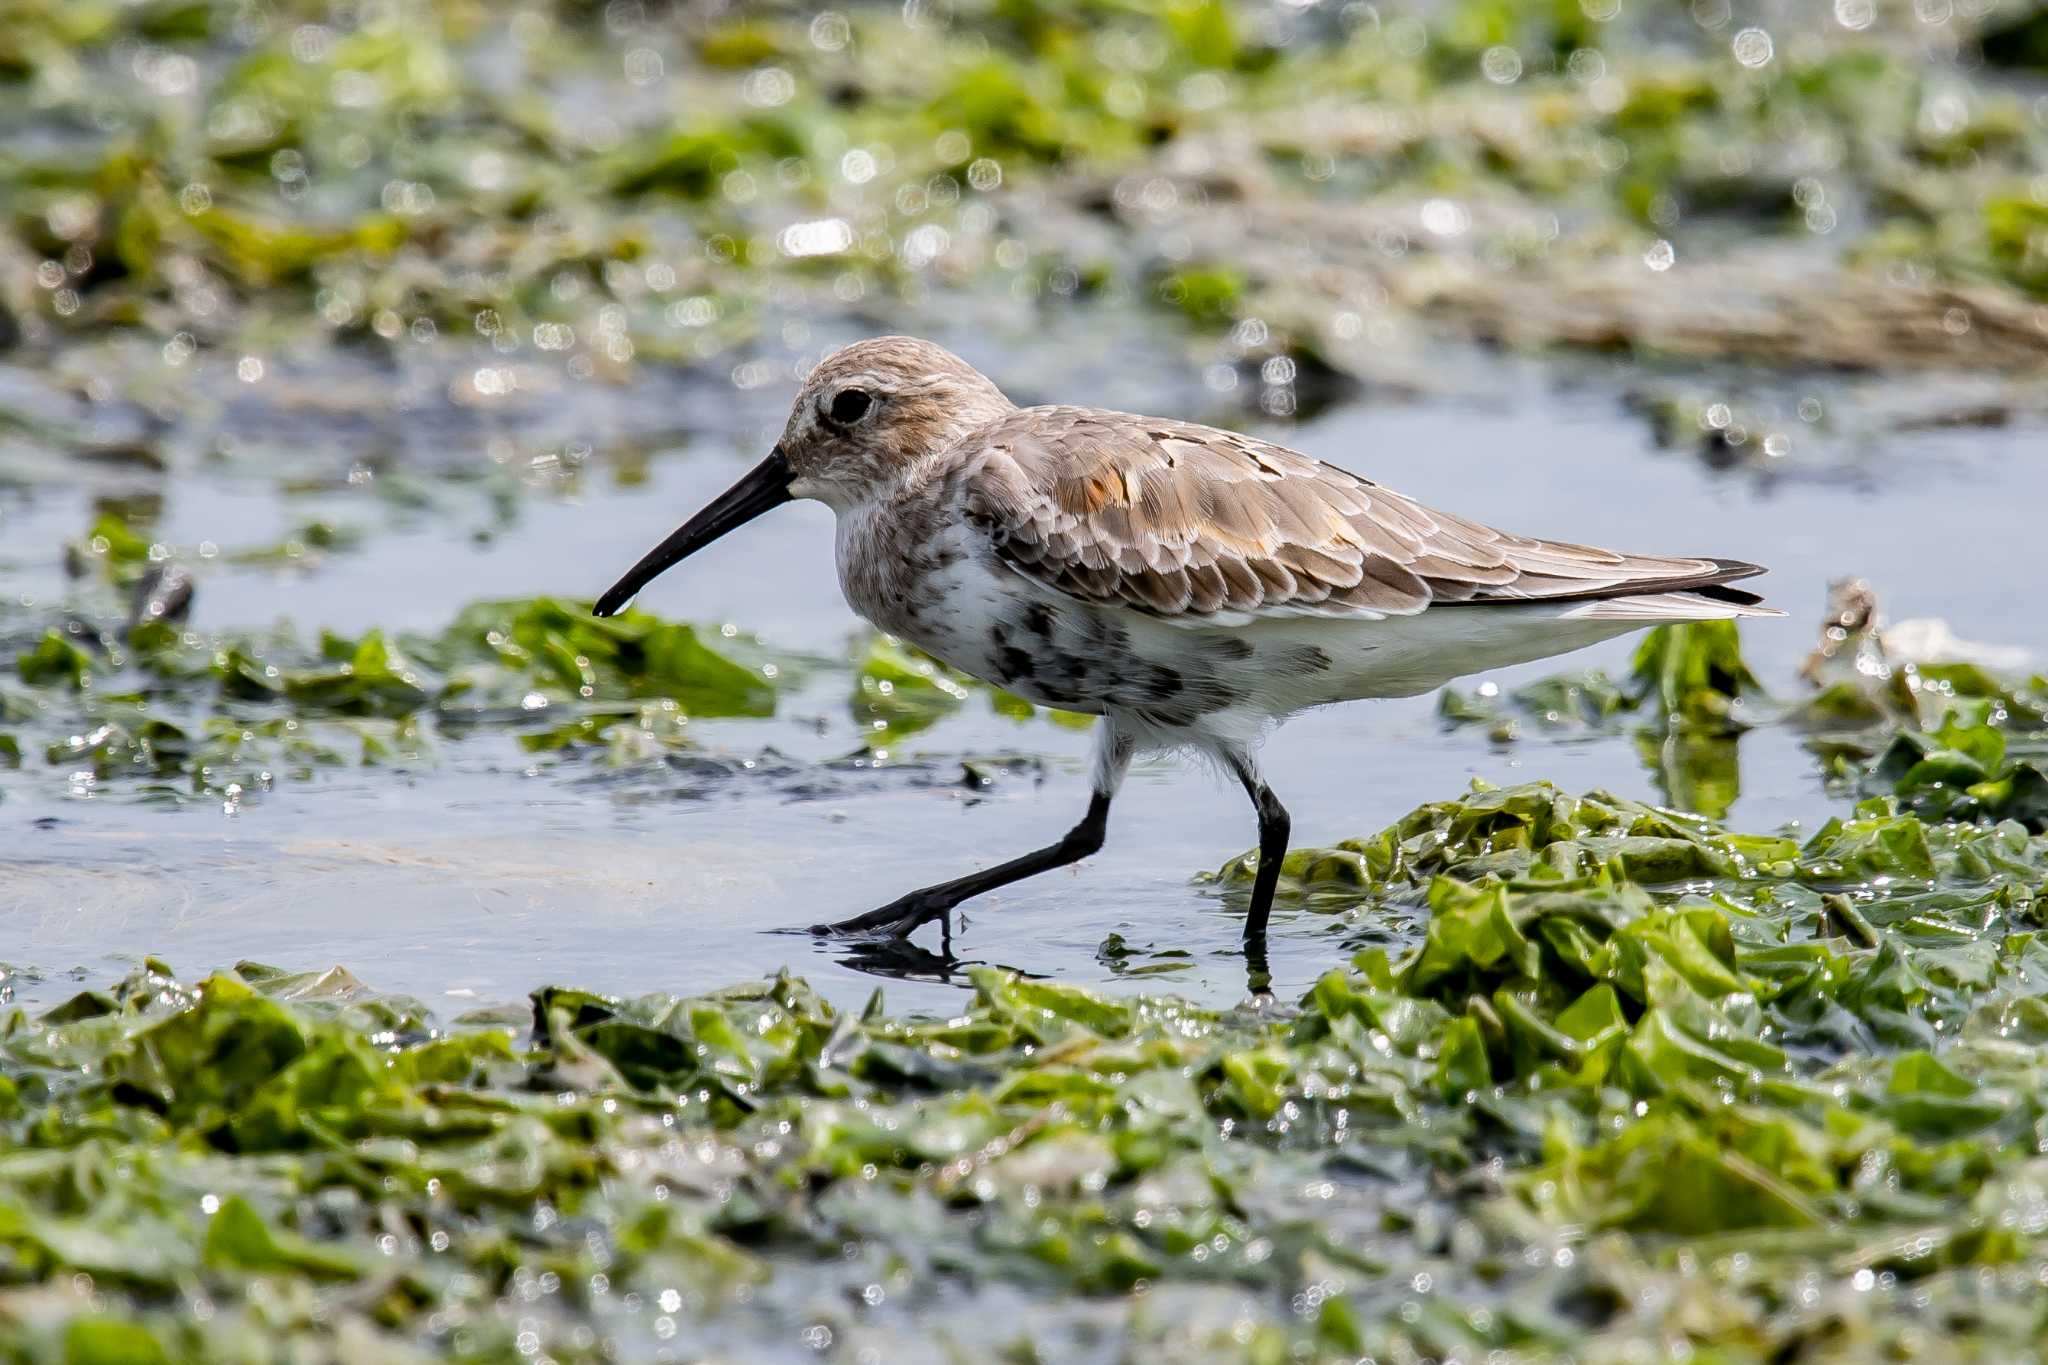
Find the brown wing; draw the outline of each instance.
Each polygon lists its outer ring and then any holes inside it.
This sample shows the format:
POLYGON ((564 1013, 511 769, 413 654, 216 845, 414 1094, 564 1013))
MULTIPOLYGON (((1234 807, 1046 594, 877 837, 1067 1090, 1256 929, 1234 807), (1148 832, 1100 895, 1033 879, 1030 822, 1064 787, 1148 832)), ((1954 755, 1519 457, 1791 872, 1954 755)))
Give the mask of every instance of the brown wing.
POLYGON ((1577 599, 1704 589, 1725 600, 1756 600, 1718 585, 1762 570, 1730 560, 1635 555, 1517 536, 1431 509, 1355 475, 1271 443, 1199 425, 1070 407, 1020 409, 971 439, 981 452, 964 469, 966 511, 1013 569, 1079 600, 1126 604, 1164 617, 1284 611, 1355 615, 1414 614, 1433 604, 1482 604, 1577 599))

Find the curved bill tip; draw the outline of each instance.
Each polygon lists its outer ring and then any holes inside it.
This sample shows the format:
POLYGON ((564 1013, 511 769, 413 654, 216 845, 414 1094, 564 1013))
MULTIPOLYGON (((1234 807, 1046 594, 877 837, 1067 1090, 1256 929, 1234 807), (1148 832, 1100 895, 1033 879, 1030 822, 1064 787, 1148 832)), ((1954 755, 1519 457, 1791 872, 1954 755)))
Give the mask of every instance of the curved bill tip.
POLYGON ((700 549, 777 506, 791 500, 790 485, 795 473, 779 446, 769 456, 647 554, 597 600, 592 613, 599 617, 612 617, 622 610, 647 583, 700 549))

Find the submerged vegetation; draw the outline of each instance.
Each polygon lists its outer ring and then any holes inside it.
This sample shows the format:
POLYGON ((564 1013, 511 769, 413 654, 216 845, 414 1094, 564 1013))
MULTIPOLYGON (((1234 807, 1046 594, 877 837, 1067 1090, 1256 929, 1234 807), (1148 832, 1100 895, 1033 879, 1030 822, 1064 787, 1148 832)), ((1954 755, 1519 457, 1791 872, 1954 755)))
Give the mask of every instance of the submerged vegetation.
MULTIPOLYGON (((1352 955, 1294 1001, 1220 1010, 1173 998, 1117 999, 991 967, 971 969, 972 1000, 946 1019, 838 1010, 791 976, 688 999, 538 990, 527 1014, 490 1007, 445 1023, 340 971, 295 975, 249 964, 192 982, 152 959, 120 983, 0 1020, 0 1237, 23 1289, 0 1295, 12 1358, 71 1362, 531 1355, 566 1361, 735 1353, 888 1353, 936 1333, 958 1351, 1066 1357, 1112 1339, 1209 1360, 1612 1356, 1685 1346, 1732 1359, 1909 1355, 1936 1325, 1996 1357, 2039 1338, 2048 1204, 2043 1066, 2048 1066, 2048 808, 2041 803, 2042 687, 1959 666, 1854 667, 1877 643, 1842 640, 1841 677, 1800 705, 1766 696, 1725 624, 1652 632, 1623 683, 1588 674, 1446 707, 1458 719, 1509 703, 1547 724, 1636 724, 1659 738, 1729 744, 1748 725, 1807 725, 1845 784, 1880 794, 1806 835, 1731 833, 1708 817, 1535 783, 1430 803, 1375 836, 1289 853, 1281 885, 1352 955), (958 1309, 1029 1293, 1028 1320, 958 1309)), ((540 600, 472 606, 436 636, 213 639, 158 620, 115 631, 49 627, 20 653, 8 703, 30 728, 9 750, 31 767, 46 731, 50 769, 119 792, 242 798, 257 763, 418 762, 426 745, 496 731, 532 752, 591 746, 629 765, 693 743, 690 720, 771 711, 788 685, 852 675, 856 723, 894 741, 969 700, 969 685, 885 639, 848 662, 783 655, 747 638, 540 600)), ((1100 960, 1135 978, 1188 965, 1109 936, 1100 960)), ((1226 898, 1250 883, 1250 853, 1215 876, 1226 898)))
POLYGON ((824 673, 851 674, 850 714, 865 757, 886 761, 892 748, 982 694, 997 715, 1028 721, 1041 709, 944 668, 882 636, 867 641, 845 662, 773 650, 729 628, 700 630, 636 610, 600 620, 584 605, 544 599, 472 604, 438 634, 324 634, 310 647, 285 630, 209 635, 160 618, 104 629, 77 617, 0 635, 0 659, 10 653, 19 686, 0 682, 0 761, 16 768, 37 758, 72 787, 147 799, 251 800, 281 778, 309 777, 325 765, 430 763, 435 743, 477 733, 512 737, 531 754, 598 754, 615 767, 653 761, 694 746, 692 720, 772 716, 781 697, 824 673))
POLYGON ((1102 1346, 1197 1359, 1620 1358, 1684 1349, 1721 1358, 1896 1358, 1953 1337, 1989 1358, 2020 1359, 2044 1333, 2048 1062, 2047 843, 2010 823, 1978 828, 1871 810, 1796 840, 1729 833, 1697 817, 1536 784, 1432 804, 1358 847, 1340 879, 1327 852, 1291 857, 1289 871, 1413 923, 1396 948, 1366 948, 1287 1008, 1219 1011, 1168 998, 1113 999, 985 968, 954 1018, 839 1012, 786 976, 692 1000, 538 990, 528 1024, 488 1013, 445 1025, 336 971, 298 976, 250 965, 185 984, 160 963, 0 1029, 0 1241, 26 1290, 0 1296, 13 1358, 86 1363, 316 1356, 590 1360, 683 1354, 887 1356, 918 1339, 966 1353, 1071 1358, 1102 1346), (993 1311, 1015 1287, 1040 1296, 1027 1322, 993 1311))

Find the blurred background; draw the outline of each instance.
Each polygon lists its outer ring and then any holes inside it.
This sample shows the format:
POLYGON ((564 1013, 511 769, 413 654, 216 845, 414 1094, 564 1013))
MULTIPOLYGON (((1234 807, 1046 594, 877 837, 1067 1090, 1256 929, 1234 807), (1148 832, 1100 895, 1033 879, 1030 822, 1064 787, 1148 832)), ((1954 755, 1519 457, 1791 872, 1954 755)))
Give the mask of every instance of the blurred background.
MULTIPOLYGON (((836 999, 866 994, 862 963, 763 930, 857 911, 1063 831, 1084 802, 1085 733, 874 639, 840 601, 822 509, 778 513, 660 582, 625 626, 599 630, 575 609, 771 443, 802 373, 834 344, 883 331, 927 334, 981 366, 1017 400, 1085 402, 1246 427, 1464 513, 1532 534, 1758 560, 1789 620, 1748 631, 1753 714, 1705 739, 1641 727, 1627 642, 1431 697, 1316 714, 1281 732, 1269 774, 1308 844, 1367 833, 1476 777, 1608 787, 1766 826, 1823 819, 1876 744, 1819 743, 1790 714, 1836 578, 1861 574, 1913 643, 2023 671, 2048 648, 2039 521, 2048 501, 2048 9, 2029 0, 1448 0, 1444 3, 754 4, 13 0, 0 9, 0 665, 0 893, 27 995, 161 951, 190 962, 334 960, 426 998, 516 998, 540 970, 620 988, 699 989, 791 964, 836 999)), ((1164 760, 1137 775, 1104 854, 1078 873, 1018 886, 969 915, 969 955, 1112 985, 1150 952, 1184 992, 1229 999, 1243 988, 1230 896, 1189 882, 1252 841, 1242 798, 1164 760)), ((1332 914, 1293 914, 1276 927, 1275 970, 1289 984, 1374 929, 1332 914)), ((937 959, 905 1002, 955 999, 937 959)))

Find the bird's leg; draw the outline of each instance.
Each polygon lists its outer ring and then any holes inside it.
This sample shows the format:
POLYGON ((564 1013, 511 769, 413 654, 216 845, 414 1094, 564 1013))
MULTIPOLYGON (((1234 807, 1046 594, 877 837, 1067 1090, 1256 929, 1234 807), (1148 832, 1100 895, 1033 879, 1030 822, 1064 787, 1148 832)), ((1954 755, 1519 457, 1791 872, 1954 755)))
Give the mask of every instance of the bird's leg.
POLYGON ((915 890, 874 911, 833 924, 813 926, 815 933, 882 933, 904 936, 927 922, 947 916, 952 909, 965 900, 1019 880, 1080 860, 1099 850, 1103 844, 1110 798, 1098 792, 1094 794, 1084 819, 1057 842, 980 872, 915 890))
POLYGON ((950 911, 962 902, 986 892, 1090 856, 1103 846, 1110 803, 1128 768, 1134 744, 1110 719, 1102 723, 1095 762, 1091 800, 1083 819, 1055 843, 986 870, 915 890, 876 910, 840 922, 811 926, 814 934, 884 934, 902 936, 935 919, 945 919, 950 938, 950 911))
POLYGON ((1249 756, 1233 756, 1230 764, 1256 807, 1259 829, 1259 858, 1243 937, 1248 965, 1255 975, 1266 975, 1266 939, 1268 922, 1291 832, 1290 816, 1271 789, 1263 782, 1249 756))

